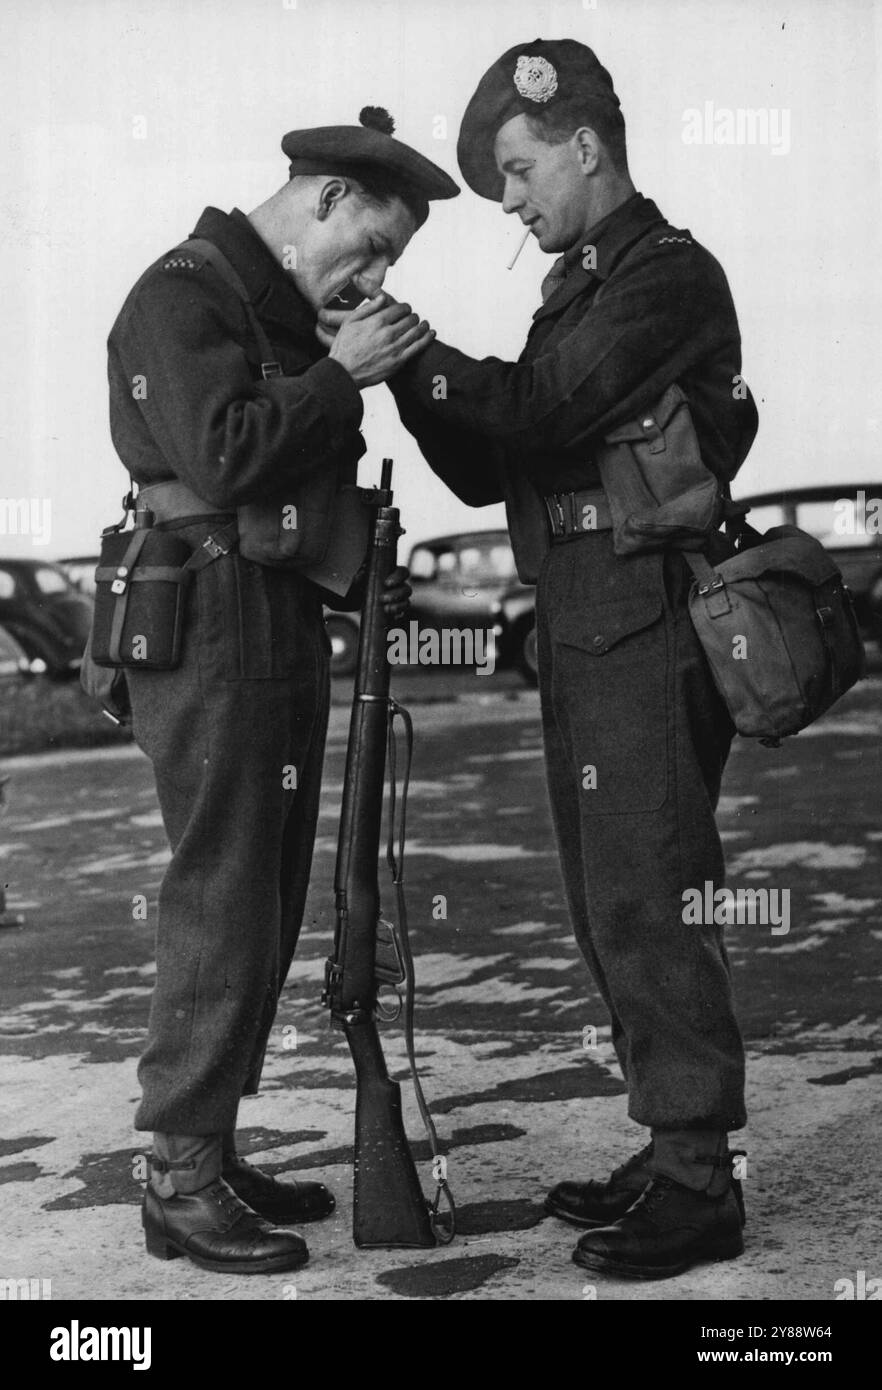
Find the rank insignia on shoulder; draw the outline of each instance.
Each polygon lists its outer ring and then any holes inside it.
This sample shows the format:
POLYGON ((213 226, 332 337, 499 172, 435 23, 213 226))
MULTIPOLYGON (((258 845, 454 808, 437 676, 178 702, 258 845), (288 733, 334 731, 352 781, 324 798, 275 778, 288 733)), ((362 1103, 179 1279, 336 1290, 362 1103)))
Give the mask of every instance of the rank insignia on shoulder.
POLYGON ((693 244, 692 238, 686 235, 668 235, 660 238, 656 245, 662 245, 668 243, 677 243, 691 245, 693 244))
POLYGON ((177 270, 198 270, 202 268, 204 264, 204 260, 200 258, 195 258, 189 255, 180 255, 172 256, 163 262, 162 269, 166 271, 177 270))

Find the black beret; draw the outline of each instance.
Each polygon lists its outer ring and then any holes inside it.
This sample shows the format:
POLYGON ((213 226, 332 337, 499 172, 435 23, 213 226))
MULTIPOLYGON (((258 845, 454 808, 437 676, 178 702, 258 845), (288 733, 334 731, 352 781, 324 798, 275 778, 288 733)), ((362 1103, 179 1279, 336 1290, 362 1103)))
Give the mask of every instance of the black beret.
POLYGON ((485 73, 469 103, 462 121, 457 148, 457 157, 463 177, 475 192, 494 201, 502 201, 504 181, 497 168, 494 156, 494 141, 499 130, 507 121, 520 114, 536 114, 553 109, 555 104, 576 95, 607 102, 616 110, 620 104, 609 74, 589 48, 573 39, 547 40, 537 39, 510 48, 485 73))
POLYGON ((282 140, 282 150, 290 161, 290 176, 301 174, 342 174, 358 179, 360 171, 384 174, 390 183, 400 185, 402 189, 426 200, 453 198, 460 192, 459 186, 438 166, 409 146, 391 137, 394 122, 382 108, 365 107, 360 114, 362 125, 328 126, 288 132, 282 140))

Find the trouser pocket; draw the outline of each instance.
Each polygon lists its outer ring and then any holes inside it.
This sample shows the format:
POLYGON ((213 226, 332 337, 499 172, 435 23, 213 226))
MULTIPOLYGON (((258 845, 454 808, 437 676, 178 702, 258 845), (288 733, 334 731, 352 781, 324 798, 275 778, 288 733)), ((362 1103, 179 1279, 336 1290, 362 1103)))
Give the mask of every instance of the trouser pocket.
POLYGON ((552 657, 551 700, 580 784, 583 815, 599 815, 654 811, 664 803, 668 792, 668 728, 669 682, 668 641, 663 601, 659 592, 647 592, 616 603, 574 608, 550 614, 552 657))

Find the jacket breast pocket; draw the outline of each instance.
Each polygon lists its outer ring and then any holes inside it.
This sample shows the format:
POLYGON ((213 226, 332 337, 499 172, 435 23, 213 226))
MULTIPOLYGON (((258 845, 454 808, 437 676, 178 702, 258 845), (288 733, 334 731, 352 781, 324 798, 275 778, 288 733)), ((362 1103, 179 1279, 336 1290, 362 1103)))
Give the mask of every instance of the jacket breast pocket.
POLYGON ((628 601, 559 611, 550 622, 553 647, 552 696, 556 714, 567 740, 581 787, 581 802, 584 815, 624 814, 656 811, 664 802, 668 793, 670 680, 667 628, 663 602, 659 594, 646 594, 628 601))

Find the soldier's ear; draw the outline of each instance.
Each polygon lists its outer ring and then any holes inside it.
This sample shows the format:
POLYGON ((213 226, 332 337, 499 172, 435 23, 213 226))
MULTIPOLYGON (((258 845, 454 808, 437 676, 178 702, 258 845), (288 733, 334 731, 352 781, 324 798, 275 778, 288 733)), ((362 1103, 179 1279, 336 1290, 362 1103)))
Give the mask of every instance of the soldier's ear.
POLYGON ((325 220, 349 190, 349 183, 343 178, 335 176, 327 179, 321 186, 316 207, 316 218, 321 221, 325 220))
POLYGON ((601 159, 602 145, 595 131, 589 127, 581 127, 574 134, 572 138, 580 163, 582 173, 586 175, 593 174, 597 169, 601 159))

